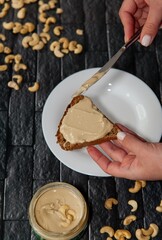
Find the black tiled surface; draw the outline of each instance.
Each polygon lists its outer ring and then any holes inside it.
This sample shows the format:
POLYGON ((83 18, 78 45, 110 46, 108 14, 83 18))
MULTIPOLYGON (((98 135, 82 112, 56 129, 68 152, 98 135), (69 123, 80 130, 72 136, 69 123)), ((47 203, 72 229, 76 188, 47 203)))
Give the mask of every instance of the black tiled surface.
MULTIPOLYGON (((131 213, 131 209, 128 205, 128 200, 133 199, 137 200, 139 206, 136 215, 138 220, 126 228, 130 230, 132 234, 132 239, 136 239, 134 235, 135 230, 140 227, 148 227, 151 222, 157 223, 160 229, 158 236, 153 239, 158 240, 162 239, 162 215, 154 210, 162 198, 162 181, 148 182, 146 187, 136 194, 129 193, 128 188, 134 185, 134 181, 111 177, 107 178, 88 176, 74 171, 61 164, 48 148, 43 136, 41 124, 42 112, 46 99, 55 86, 65 78, 70 75, 76 72, 87 68, 100 67, 123 45, 123 29, 118 14, 122 0, 116 0, 112 1, 104 0, 60 0, 58 6, 62 7, 64 11, 62 15, 57 17, 57 23, 64 25, 64 36, 67 36, 70 40, 74 39, 83 44, 85 50, 79 55, 75 55, 71 53, 61 59, 56 58, 49 50, 49 45, 52 41, 58 38, 50 32, 51 37, 50 43, 45 46, 43 50, 36 52, 29 49, 24 49, 21 44, 23 36, 19 34, 13 34, 2 27, 2 22, 17 21, 16 12, 18 11, 11 8, 5 18, 0 20, 0 33, 4 33, 7 38, 5 44, 11 47, 13 53, 21 53, 24 62, 28 67, 27 71, 21 71, 24 80, 20 90, 16 91, 12 90, 7 87, 7 83, 15 73, 12 69, 12 63, 6 72, 0 72, 0 240, 36 240, 28 221, 28 207, 33 194, 41 186, 52 181, 64 181, 72 184, 78 188, 84 195, 88 203, 90 211, 89 225, 82 240, 92 240, 106 239, 108 235, 99 233, 100 228, 105 225, 111 225, 114 229, 123 228, 123 221, 124 217, 131 213), (120 201, 118 205, 113 207, 112 211, 107 211, 104 207, 104 201, 109 197, 115 197, 120 201), (35 94, 28 92, 27 87, 36 81, 40 81, 40 90, 35 94), (78 28, 84 29, 84 36, 77 36, 74 31, 78 28)), ((162 46, 161 41, 162 37, 162 33, 160 30, 152 46, 146 49, 142 47, 137 43, 128 50, 115 65, 116 68, 124 70, 133 74, 140 78, 150 86, 160 100, 162 99, 162 46)), ((26 21, 32 22, 37 26, 35 31, 42 32, 43 24, 39 22, 37 17, 38 2, 26 5, 27 11, 26 20, 22 20, 23 24, 26 21)), ((0 52, 0 64, 3 63, 5 55, 0 52)), ((55 15, 55 10, 49 10, 49 15, 55 15)))

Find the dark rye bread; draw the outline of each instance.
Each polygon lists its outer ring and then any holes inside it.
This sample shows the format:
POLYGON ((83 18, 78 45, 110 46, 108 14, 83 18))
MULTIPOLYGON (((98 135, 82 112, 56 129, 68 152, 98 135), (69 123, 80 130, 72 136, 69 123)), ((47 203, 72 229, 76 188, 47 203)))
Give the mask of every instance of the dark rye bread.
MULTIPOLYGON (((108 141, 117 139, 117 136, 116 136, 119 130, 120 129, 116 126, 118 125, 113 124, 113 127, 111 131, 106 135, 102 138, 92 141, 88 142, 78 143, 73 144, 67 141, 66 140, 63 135, 60 131, 60 127, 62 123, 62 121, 68 110, 70 108, 84 98, 83 94, 78 96, 74 97, 71 102, 67 107, 61 120, 58 126, 58 130, 56 134, 57 139, 57 143, 59 143, 62 149, 67 150, 65 151, 71 150, 78 149, 91 145, 95 145, 108 141)), ((99 111, 98 108, 97 110, 99 111)), ((109 119, 108 120, 111 122, 109 119)))

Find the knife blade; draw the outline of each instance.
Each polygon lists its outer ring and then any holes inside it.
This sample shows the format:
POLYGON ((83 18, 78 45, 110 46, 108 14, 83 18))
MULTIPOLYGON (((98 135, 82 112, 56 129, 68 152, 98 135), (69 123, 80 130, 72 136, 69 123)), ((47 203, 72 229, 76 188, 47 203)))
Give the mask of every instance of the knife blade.
POLYGON ((82 94, 90 88, 88 87, 90 87, 103 77, 113 66, 124 52, 135 42, 138 40, 142 29, 142 27, 140 27, 136 32, 130 39, 129 41, 125 43, 113 57, 98 71, 90 78, 85 82, 81 85, 81 87, 77 90, 73 96, 73 97, 82 94))

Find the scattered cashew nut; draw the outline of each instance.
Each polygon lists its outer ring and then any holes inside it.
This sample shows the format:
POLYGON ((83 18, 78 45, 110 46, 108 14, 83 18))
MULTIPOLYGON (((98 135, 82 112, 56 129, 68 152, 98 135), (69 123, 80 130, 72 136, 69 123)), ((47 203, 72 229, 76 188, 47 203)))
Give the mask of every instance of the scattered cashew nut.
POLYGON ((106 199, 106 200, 104 205, 106 209, 112 209, 113 204, 116 205, 118 204, 118 201, 114 198, 110 198, 106 199))
POLYGON ((59 43, 63 43, 62 44, 63 49, 67 49, 69 45, 69 40, 67 38, 63 37, 59 39, 59 43))
POLYGON ((39 43, 35 45, 34 45, 32 49, 35 50, 39 50, 43 49, 44 45, 44 42, 43 41, 39 41, 39 43))
POLYGON ((54 26, 53 32, 56 36, 60 36, 62 29, 63 31, 63 26, 56 26, 55 28, 54 26))
POLYGON ((83 48, 84 47, 80 44, 77 44, 75 49, 74 50, 75 55, 76 54, 80 54, 82 52, 83 48))
POLYGON ((156 211, 160 212, 161 214, 162 210, 162 199, 160 202, 160 205, 156 207, 156 211))
POLYGON ((118 240, 122 238, 120 237, 123 237, 127 239, 131 239, 131 234, 128 230, 124 229, 119 229, 115 232, 114 237, 118 240))
POLYGON ((137 180, 136 182, 135 180, 135 185, 133 186, 135 187, 129 188, 129 192, 133 193, 137 193, 140 189, 145 187, 146 185, 146 181, 141 180, 137 180))
POLYGON ((14 90, 19 90, 19 86, 16 82, 12 81, 9 81, 8 83, 8 87, 11 88, 16 89, 14 90))
POLYGON ((137 219, 138 218, 134 215, 130 215, 126 217, 123 222, 123 225, 127 226, 128 225, 137 219))
POLYGON ((33 86, 29 87, 28 88, 29 91, 31 92, 35 92, 39 90, 39 83, 37 82, 35 82, 33 86))
POLYGON ((104 226, 100 229, 100 233, 108 233, 109 237, 113 237, 114 233, 114 229, 112 227, 108 226, 104 226))
POLYGON ((8 67, 6 66, 8 65, 3 64, 5 65, 0 65, 0 73, 2 71, 6 71, 8 67))
POLYGON ((128 203, 131 207, 132 206, 131 212, 135 212, 137 210, 138 206, 137 202, 134 200, 129 200, 128 203))
POLYGON ((26 12, 26 8, 22 8, 18 11, 17 16, 19 19, 24 19, 25 17, 26 12))
POLYGON ((63 13, 63 9, 61 8, 57 8, 56 11, 57 14, 62 14, 63 13))
POLYGON ((22 69, 22 70, 26 70, 27 68, 27 66, 25 64, 21 63, 16 63, 13 68, 14 68, 14 69, 16 72, 22 69))
POLYGON ((69 51, 74 51, 76 49, 77 43, 76 41, 70 41, 69 46, 69 51))
POLYGON ((150 226, 153 230, 153 234, 152 232, 151 237, 154 237, 158 234, 159 228, 156 224, 152 223, 151 222, 150 226))
POLYGON ((135 233, 136 238, 139 240, 149 240, 150 238, 150 236, 146 236, 143 234, 141 229, 137 229, 135 233))
POLYGON ((19 85, 23 80, 23 77, 20 75, 13 75, 13 79, 16 79, 16 81, 19 85))
POLYGON ((81 29, 77 29, 76 32, 77 35, 83 35, 83 30, 81 29))
POLYGON ((65 57, 64 56, 64 52, 63 54, 60 50, 60 45, 57 45, 54 49, 54 55, 59 58, 65 57))

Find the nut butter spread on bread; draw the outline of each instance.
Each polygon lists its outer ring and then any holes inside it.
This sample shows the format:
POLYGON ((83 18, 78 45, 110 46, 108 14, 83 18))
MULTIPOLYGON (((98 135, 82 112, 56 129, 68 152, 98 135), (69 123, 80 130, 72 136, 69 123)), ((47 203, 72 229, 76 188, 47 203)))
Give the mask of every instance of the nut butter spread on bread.
POLYGON ((73 98, 71 102, 66 109, 62 118, 59 124, 57 133, 56 135, 57 139, 57 143, 59 143, 62 149, 66 150, 70 150, 79 149, 85 147, 89 145, 94 145, 99 144, 103 142, 111 140, 116 139, 116 135, 119 130, 117 126, 110 121, 93 103, 90 98, 80 95, 73 98))

